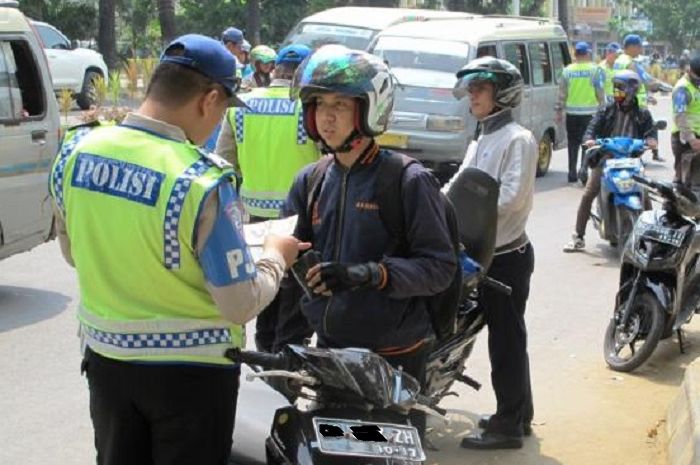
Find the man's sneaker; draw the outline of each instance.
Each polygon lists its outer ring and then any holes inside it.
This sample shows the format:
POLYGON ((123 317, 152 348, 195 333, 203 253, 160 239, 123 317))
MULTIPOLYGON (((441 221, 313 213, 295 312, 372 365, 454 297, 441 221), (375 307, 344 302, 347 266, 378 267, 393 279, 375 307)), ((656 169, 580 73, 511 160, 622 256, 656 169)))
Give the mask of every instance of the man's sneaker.
POLYGON ((574 233, 572 236, 572 240, 564 246, 563 251, 568 253, 575 252, 583 251, 585 248, 585 242, 583 238, 574 233))

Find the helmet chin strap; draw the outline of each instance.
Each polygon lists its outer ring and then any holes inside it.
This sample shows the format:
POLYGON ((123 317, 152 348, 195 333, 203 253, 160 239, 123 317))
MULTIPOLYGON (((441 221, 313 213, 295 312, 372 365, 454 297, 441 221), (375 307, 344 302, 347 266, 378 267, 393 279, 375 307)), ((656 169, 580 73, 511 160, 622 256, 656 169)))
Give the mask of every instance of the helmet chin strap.
POLYGON ((357 148, 362 142, 362 136, 358 130, 354 129, 353 131, 345 140, 339 147, 335 148, 329 146, 325 139, 319 135, 322 147, 321 148, 322 152, 326 154, 339 153, 346 153, 351 151, 357 148))

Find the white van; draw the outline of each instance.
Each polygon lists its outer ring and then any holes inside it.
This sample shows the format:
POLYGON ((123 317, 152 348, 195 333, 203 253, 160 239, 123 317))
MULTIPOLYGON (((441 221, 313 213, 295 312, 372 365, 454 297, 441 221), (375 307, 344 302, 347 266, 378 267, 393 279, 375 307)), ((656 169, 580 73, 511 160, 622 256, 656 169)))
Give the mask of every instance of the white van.
POLYGON ((403 150, 421 160, 435 172, 441 180, 449 179, 461 162, 476 129, 476 120, 469 114, 468 99, 456 100, 451 93, 456 80, 455 73, 472 59, 488 55, 506 59, 520 69, 525 82, 523 101, 515 116, 522 125, 531 130, 539 142, 540 155, 536 174, 541 177, 547 172, 553 150, 566 147, 565 125, 556 123, 554 109, 558 92, 558 84, 563 67, 570 63, 569 46, 566 34, 558 22, 549 19, 500 16, 475 16, 470 18, 395 25, 379 33, 369 49, 389 63, 399 82, 394 107, 394 115, 388 131, 379 140, 382 145, 403 150))
POLYGON ((469 13, 419 9, 367 7, 338 7, 319 12, 302 19, 290 32, 285 39, 284 46, 293 43, 306 45, 314 49, 329 43, 341 44, 353 49, 366 50, 377 33, 386 28, 396 24, 408 22, 422 22, 434 19, 465 18, 474 16, 469 13))
POLYGON ((48 64, 38 37, 23 14, 16 8, 0 7, 0 259, 29 249, 51 238, 53 217, 48 188, 48 173, 58 147, 60 126, 58 105, 54 97, 48 64))

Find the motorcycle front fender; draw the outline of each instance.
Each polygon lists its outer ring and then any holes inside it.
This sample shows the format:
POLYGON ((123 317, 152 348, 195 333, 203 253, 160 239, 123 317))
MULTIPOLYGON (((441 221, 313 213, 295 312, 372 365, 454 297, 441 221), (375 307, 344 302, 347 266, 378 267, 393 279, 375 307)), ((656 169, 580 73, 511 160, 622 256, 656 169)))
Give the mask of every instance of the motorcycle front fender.
POLYGON ((640 285, 648 290, 652 293, 669 317, 673 313, 674 303, 674 295, 673 284, 668 282, 662 276, 656 275, 642 275, 640 285))

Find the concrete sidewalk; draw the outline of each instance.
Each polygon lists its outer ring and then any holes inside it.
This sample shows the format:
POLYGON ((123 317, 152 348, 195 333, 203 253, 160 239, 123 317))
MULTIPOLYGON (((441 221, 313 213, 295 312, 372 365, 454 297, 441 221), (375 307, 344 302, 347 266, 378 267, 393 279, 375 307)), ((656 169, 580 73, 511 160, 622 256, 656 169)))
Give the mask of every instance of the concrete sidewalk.
POLYGON ((667 415, 668 457, 670 465, 700 465, 700 357, 688 365, 678 394, 670 406, 667 415))

